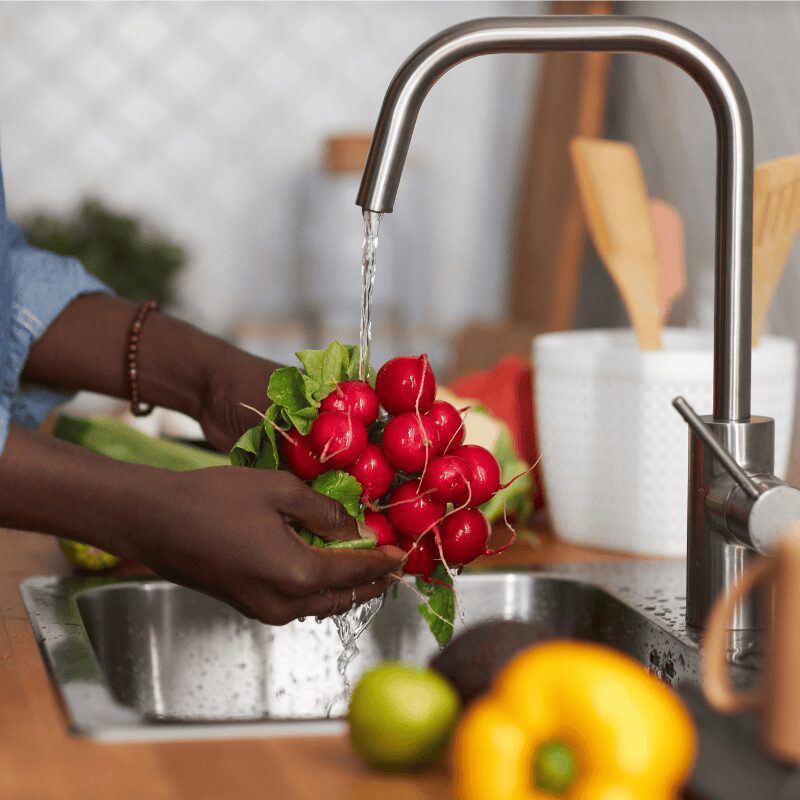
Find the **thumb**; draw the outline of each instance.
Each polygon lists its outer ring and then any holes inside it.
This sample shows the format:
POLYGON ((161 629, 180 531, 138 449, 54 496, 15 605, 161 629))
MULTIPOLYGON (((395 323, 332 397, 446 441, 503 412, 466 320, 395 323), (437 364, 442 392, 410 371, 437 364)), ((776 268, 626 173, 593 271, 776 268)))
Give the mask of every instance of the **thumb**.
POLYGON ((309 488, 308 495, 288 514, 296 521, 327 541, 366 538, 376 538, 376 534, 367 526, 350 516, 342 504, 309 488))

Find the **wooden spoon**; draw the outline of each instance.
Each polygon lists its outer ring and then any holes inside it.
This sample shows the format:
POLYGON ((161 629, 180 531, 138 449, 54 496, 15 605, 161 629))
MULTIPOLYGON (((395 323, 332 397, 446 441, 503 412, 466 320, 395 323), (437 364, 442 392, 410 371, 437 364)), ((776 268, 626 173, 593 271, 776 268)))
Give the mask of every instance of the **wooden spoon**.
POLYGON ((661 304, 659 298, 659 264, 658 249, 645 181, 635 149, 627 143, 581 137, 571 139, 570 151, 584 213, 595 248, 604 262, 622 297, 641 348, 647 350, 661 350, 661 304))
POLYGON ((753 259, 753 294, 752 345, 757 345, 767 318, 768 312, 800 225, 800 155, 793 155, 763 163, 757 167, 754 177, 753 259))
POLYGON ((687 283, 686 276, 685 249, 683 225, 680 213, 672 204, 660 199, 651 199, 651 211, 659 256, 659 295, 661 306, 661 321, 664 326, 676 300, 685 292, 687 283))

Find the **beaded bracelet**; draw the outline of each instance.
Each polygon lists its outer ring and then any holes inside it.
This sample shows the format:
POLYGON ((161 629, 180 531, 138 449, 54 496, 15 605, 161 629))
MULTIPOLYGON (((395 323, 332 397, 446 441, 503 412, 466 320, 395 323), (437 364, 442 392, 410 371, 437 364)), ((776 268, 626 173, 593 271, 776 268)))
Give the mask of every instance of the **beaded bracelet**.
POLYGON ((147 416, 152 412, 154 406, 141 402, 138 381, 138 373, 137 362, 139 338, 142 327, 147 316, 150 312, 158 309, 158 302, 150 300, 145 302, 139 307, 129 333, 127 356, 127 371, 130 394, 130 408, 133 415, 138 417, 147 416))

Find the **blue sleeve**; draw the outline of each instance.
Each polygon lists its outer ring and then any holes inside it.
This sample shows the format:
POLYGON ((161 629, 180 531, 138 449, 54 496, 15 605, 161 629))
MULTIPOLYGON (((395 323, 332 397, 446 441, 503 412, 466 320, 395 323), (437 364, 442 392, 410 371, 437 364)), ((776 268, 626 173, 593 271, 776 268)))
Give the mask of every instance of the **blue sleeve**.
POLYGON ((110 291, 103 283, 87 273, 77 259, 54 254, 29 246, 18 226, 7 220, 3 202, 0 206, 0 222, 3 226, 0 248, 0 453, 4 447, 11 421, 30 427, 38 426, 53 406, 64 401, 69 396, 21 383, 21 375, 31 347, 69 303, 80 295, 110 291))

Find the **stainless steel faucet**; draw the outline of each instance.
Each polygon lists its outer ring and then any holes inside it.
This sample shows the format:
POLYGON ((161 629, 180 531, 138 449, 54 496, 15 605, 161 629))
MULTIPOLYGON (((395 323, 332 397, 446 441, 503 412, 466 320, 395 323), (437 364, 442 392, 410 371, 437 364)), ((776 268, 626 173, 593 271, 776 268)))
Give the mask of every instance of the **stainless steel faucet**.
MULTIPOLYGON (((753 135, 750 108, 740 80, 722 55, 701 37, 674 23, 649 18, 560 16, 477 19, 448 28, 421 45, 400 67, 387 90, 379 115, 357 199, 363 210, 391 213, 418 113, 430 88, 446 71, 469 58, 494 53, 603 51, 648 53, 668 60, 688 73, 703 90, 713 113, 717 133, 716 248, 713 415, 698 417, 684 407, 690 431, 687 591, 687 622, 702 627, 717 593, 730 586, 756 551, 767 550, 786 513, 800 517, 800 491, 773 478, 774 420, 751 416, 751 346, 753 135), (740 466, 750 482, 729 473, 731 462, 740 466)), ((758 627, 754 601, 745 601, 731 618, 734 630, 758 627)))

